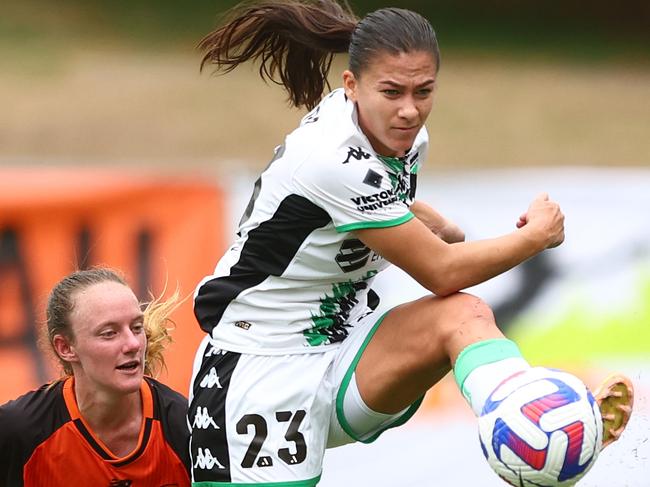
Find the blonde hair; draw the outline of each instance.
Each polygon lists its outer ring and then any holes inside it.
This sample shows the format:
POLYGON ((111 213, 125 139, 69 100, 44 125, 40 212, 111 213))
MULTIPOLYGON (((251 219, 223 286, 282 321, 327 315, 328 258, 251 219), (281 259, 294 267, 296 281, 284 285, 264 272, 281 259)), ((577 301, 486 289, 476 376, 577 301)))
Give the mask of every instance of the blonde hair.
MULTIPOLYGON (((77 293, 93 285, 108 281, 118 283, 129 287, 121 272, 112 269, 103 267, 98 267, 85 270, 75 271, 64 278, 55 285, 49 296, 46 311, 46 321, 47 341, 58 359, 64 376, 73 376, 73 370, 70 363, 61 359, 54 348, 53 342, 55 335, 62 335, 74 343, 74 336, 70 322, 70 316, 75 306, 75 297, 77 293)), ((147 348, 145 354, 145 374, 155 376, 166 367, 163 352, 172 340, 169 332, 175 325, 171 318, 171 314, 183 303, 177 290, 167 299, 163 300, 165 290, 157 297, 153 297, 151 301, 146 304, 143 311, 145 334, 147 341, 147 348)))
POLYGON ((152 299, 146 306, 144 310, 144 324, 147 341, 147 347, 145 357, 145 374, 155 377, 161 370, 166 369, 165 361, 163 352, 172 341, 172 339, 169 333, 176 325, 171 318, 171 314, 185 301, 180 298, 180 292, 178 287, 169 298, 163 300, 164 290, 161 295, 152 299))

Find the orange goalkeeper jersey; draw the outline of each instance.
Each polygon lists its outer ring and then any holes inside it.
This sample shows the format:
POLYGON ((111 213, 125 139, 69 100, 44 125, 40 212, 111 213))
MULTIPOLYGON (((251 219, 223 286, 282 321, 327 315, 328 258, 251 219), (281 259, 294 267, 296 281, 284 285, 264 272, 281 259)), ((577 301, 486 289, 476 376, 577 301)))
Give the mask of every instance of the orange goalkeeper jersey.
POLYGON ((80 485, 98 487, 178 487, 190 485, 188 471, 189 461, 188 450, 189 434, 186 421, 187 402, 183 396, 157 381, 147 377, 140 386, 143 408, 143 423, 136 448, 127 457, 117 457, 96 437, 80 415, 75 399, 72 377, 51 386, 46 385, 0 407, 0 486, 51 487, 75 486, 80 485))

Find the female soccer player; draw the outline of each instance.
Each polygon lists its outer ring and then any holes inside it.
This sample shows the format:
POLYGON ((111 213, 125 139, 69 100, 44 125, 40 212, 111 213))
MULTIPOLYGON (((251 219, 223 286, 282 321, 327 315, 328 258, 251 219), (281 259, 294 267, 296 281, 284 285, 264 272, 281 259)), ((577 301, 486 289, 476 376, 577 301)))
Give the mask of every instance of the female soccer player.
POLYGON ((490 309, 481 299, 459 291, 500 274, 542 251, 561 244, 564 238, 563 216, 558 205, 545 194, 537 196, 509 234, 489 240, 465 242, 462 230, 427 205, 415 200, 417 174, 426 157, 427 133, 424 124, 432 107, 440 61, 436 36, 428 21, 412 11, 395 8, 379 9, 360 20, 332 0, 317 1, 276 0, 242 4, 234 9, 223 25, 202 40, 203 63, 228 71, 249 60, 261 61, 260 74, 283 84, 293 105, 312 109, 276 151, 274 159, 255 184, 253 196, 240 223, 238 237, 211 274, 197 286, 194 313, 207 336, 196 354, 190 404, 192 479, 198 485, 316 486, 325 448, 356 441, 371 442, 385 429, 400 425, 412 416, 426 391, 453 368, 460 390, 477 413, 497 384, 529 366, 515 344, 501 335, 490 309), (400 267, 433 293, 429 296, 397 307, 380 316, 376 312, 378 298, 371 288, 375 275, 391 263, 400 267), (342 73, 343 86, 322 98, 333 53, 349 52, 349 68, 342 73))
POLYGON ((54 486, 86 485, 99 486, 161 485, 189 486, 188 430, 186 423, 187 402, 184 397, 149 376, 164 365, 163 351, 170 338, 167 331, 169 313, 176 307, 176 296, 166 301, 153 300, 143 312, 134 294, 120 275, 110 269, 98 268, 71 273, 52 289, 47 306, 47 338, 64 371, 63 378, 0 406, 0 486, 54 486))

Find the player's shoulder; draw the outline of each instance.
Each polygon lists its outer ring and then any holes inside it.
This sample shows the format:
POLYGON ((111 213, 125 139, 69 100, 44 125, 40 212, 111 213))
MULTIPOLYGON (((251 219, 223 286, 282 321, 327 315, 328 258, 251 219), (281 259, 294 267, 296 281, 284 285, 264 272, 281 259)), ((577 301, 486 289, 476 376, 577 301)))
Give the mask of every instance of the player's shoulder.
POLYGON ((5 437, 18 437, 24 440, 31 437, 42 436, 46 437, 58 429, 61 425, 70 420, 70 417, 62 393, 63 381, 43 385, 39 389, 25 393, 19 397, 0 406, 0 430, 5 437))
POLYGON ((371 148, 358 139, 352 137, 315 155, 298 168, 294 174, 294 179, 299 186, 311 188, 317 188, 323 192, 336 194, 350 190, 354 193, 364 194, 368 191, 373 191, 382 186, 382 181, 389 178, 386 167, 380 160, 371 148))
POLYGON ((150 377, 144 377, 152 392, 154 399, 154 415, 166 423, 184 423, 188 406, 188 402, 185 396, 170 387, 159 381, 150 377))
POLYGON ((350 172, 344 165, 355 160, 366 160, 371 157, 376 157, 370 147, 367 139, 360 130, 357 120, 355 105, 346 96, 342 89, 338 89, 325 96, 318 106, 303 118, 298 129, 287 137, 287 152, 299 153, 304 167, 322 167, 323 163, 330 165, 334 160, 343 165, 340 169, 344 172, 350 172))
POLYGON ((189 452, 187 449, 190 433, 187 425, 187 417, 188 401, 184 396, 170 387, 157 380, 150 377, 144 378, 152 391, 154 398, 154 416, 160 422, 165 440, 172 448, 176 453, 188 470, 190 465, 189 452))
POLYGON ((172 404, 187 408, 188 401, 185 396, 167 385, 151 377, 145 377, 145 380, 152 390, 157 401, 158 401, 162 404, 172 404))

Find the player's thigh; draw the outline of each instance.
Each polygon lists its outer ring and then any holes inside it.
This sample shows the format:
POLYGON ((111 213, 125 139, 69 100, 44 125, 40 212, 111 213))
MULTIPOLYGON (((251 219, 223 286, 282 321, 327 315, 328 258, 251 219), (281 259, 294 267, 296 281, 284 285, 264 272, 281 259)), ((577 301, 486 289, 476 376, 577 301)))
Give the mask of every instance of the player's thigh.
POLYGON ((200 366, 196 367, 192 385, 192 397, 188 417, 192 432, 190 447, 193 481, 262 485, 277 483, 289 486, 293 484, 308 487, 316 484, 321 472, 322 462, 331 413, 333 388, 327 380, 327 374, 336 352, 278 356, 256 356, 223 351, 207 347, 200 366))
POLYGON ((336 384, 335 408, 333 408, 327 447, 331 448, 354 442, 370 443, 376 440, 385 430, 403 424, 415 413, 421 402, 421 398, 395 414, 385 414, 379 413, 369 408, 360 394, 357 384, 355 370, 366 348, 381 325, 387 314, 371 313, 356 322, 349 335, 339 348, 338 355, 330 372, 332 383, 336 384))
POLYGON ((492 312, 482 300, 468 294, 459 293, 446 297, 428 296, 396 307, 387 313, 360 356, 355 371, 358 388, 365 402, 372 410, 383 413, 394 413, 402 410, 422 396, 430 387, 441 379, 451 368, 452 363, 463 348, 473 342, 503 336, 496 326, 492 312))

